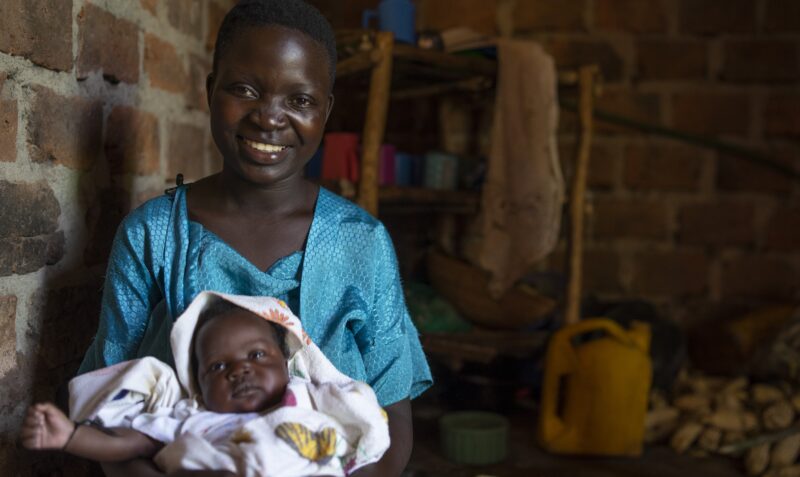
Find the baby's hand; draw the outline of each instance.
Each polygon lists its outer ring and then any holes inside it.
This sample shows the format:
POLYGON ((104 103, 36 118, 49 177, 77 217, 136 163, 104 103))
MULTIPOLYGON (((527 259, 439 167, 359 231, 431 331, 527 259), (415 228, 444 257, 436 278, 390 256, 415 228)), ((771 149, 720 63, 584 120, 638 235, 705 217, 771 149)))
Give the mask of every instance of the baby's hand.
POLYGON ((49 403, 42 403, 30 406, 21 429, 21 439, 23 446, 29 449, 63 449, 69 440, 76 425, 70 421, 66 415, 53 405, 49 403))

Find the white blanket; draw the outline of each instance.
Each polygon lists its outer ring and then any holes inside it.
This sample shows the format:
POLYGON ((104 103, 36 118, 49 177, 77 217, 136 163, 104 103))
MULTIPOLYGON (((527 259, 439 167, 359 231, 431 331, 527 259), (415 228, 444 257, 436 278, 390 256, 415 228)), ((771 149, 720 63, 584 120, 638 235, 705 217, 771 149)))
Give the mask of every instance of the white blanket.
POLYGON ((76 377, 70 383, 70 416, 74 420, 96 419, 106 426, 124 426, 133 428, 167 444, 155 458, 155 462, 168 473, 178 469, 228 470, 244 476, 285 476, 344 475, 379 459, 389 446, 388 424, 373 391, 367 384, 353 380, 339 372, 304 332, 299 320, 284 303, 273 298, 236 296, 204 292, 197 297, 173 326, 171 341, 177 372, 155 358, 146 358, 125 362, 76 377), (190 366, 191 342, 197 320, 204 309, 219 299, 228 300, 286 328, 290 357, 288 365, 291 378, 282 405, 263 414, 219 414, 202 409, 190 366))

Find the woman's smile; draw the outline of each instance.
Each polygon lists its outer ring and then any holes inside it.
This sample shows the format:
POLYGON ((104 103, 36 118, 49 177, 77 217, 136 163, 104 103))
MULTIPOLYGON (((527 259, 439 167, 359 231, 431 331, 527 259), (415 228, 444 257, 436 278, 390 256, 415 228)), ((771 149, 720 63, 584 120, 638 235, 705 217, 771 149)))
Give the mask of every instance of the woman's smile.
POLYGON ((237 135, 237 138, 242 145, 246 156, 253 162, 266 165, 273 165, 282 162, 287 156, 291 150, 291 146, 254 141, 237 135))

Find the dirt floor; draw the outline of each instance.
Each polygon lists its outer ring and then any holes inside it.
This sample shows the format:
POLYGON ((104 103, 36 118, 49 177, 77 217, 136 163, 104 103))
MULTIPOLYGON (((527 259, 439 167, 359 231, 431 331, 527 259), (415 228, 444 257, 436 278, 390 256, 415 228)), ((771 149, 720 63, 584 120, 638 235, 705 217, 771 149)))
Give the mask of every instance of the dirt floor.
POLYGON ((649 447, 641 458, 593 458, 554 456, 544 452, 536 446, 534 438, 535 415, 533 411, 514 410, 509 416, 511 424, 509 457, 500 464, 484 466, 466 466, 453 463, 444 458, 440 450, 438 428, 438 418, 444 412, 440 406, 422 401, 414 403, 415 444, 412 458, 403 477, 505 477, 514 476, 537 477, 740 477, 745 476, 735 461, 719 457, 701 458, 677 455, 666 447, 649 447))

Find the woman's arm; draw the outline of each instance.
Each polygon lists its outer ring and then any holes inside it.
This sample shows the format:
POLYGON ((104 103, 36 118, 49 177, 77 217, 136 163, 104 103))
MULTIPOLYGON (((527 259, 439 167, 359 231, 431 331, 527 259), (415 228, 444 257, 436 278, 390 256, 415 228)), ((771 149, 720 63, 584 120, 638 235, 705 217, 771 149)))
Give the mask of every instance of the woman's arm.
POLYGON ((355 477, 369 477, 374 476, 386 477, 399 476, 405 468, 410 457, 413 445, 413 428, 410 399, 405 399, 385 407, 388 419, 390 438, 390 446, 378 462, 364 467, 351 474, 355 477))

